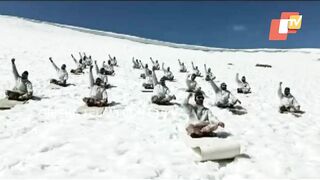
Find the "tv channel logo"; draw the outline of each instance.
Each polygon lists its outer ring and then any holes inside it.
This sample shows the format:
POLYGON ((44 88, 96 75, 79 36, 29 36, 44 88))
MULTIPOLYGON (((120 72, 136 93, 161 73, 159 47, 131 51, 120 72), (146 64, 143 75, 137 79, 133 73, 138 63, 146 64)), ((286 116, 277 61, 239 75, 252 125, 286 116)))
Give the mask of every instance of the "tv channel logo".
POLYGON ((287 38, 288 34, 292 34, 297 33, 297 30, 301 29, 302 19, 302 15, 297 12, 282 12, 281 15, 280 19, 272 19, 270 27, 269 38, 269 40, 275 41, 274 40, 282 41, 287 40, 287 38))

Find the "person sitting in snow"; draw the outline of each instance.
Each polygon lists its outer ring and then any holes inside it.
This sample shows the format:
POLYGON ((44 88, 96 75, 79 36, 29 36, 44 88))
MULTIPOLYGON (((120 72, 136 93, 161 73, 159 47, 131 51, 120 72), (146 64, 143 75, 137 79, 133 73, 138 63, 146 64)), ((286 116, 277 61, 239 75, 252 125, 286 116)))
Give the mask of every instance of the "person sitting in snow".
POLYGON ((246 77, 244 76, 243 75, 240 81, 239 77, 239 73, 236 73, 236 79, 235 79, 239 87, 238 89, 237 87, 237 92, 240 93, 245 93, 243 94, 251 93, 251 89, 248 82, 246 81, 246 77))
POLYGON ((187 90, 185 91, 190 92, 195 92, 199 87, 197 86, 197 82, 195 80, 197 76, 194 74, 190 74, 192 75, 188 75, 186 78, 186 80, 187 90))
POLYGON ((149 70, 145 73, 148 73, 146 74, 145 83, 143 83, 143 87, 146 89, 154 89, 153 81, 152 72, 153 71, 149 70))
MULTIPOLYGON (((84 61, 82 61, 85 66, 85 68, 90 67, 92 64, 93 63, 92 58, 91 56, 87 56, 84 51, 83 53, 84 55, 83 60, 84 61)), ((79 51, 79 53, 81 57, 81 53, 79 51)))
POLYGON ((165 105, 171 103, 169 102, 176 99, 175 95, 171 95, 169 88, 166 86, 165 82, 167 79, 164 75, 160 80, 160 82, 158 82, 155 71, 155 69, 152 69, 152 73, 154 89, 154 94, 151 99, 151 102, 160 105, 165 105))
POLYGON ((33 93, 33 89, 32 84, 28 79, 28 71, 24 71, 21 76, 19 74, 15 64, 15 58, 11 59, 12 65, 13 73, 16 83, 15 88, 14 86, 13 90, 6 90, 5 93, 7 97, 9 100, 13 100, 24 101, 32 98, 33 93))
POLYGON ((279 83, 278 95, 280 99, 280 107, 279 109, 280 113, 287 112, 293 112, 300 111, 300 106, 296 99, 290 92, 290 88, 288 87, 287 86, 284 90, 284 95, 282 92, 282 82, 279 83))
POLYGON ((134 56, 132 59, 133 64, 133 68, 136 69, 140 69, 141 67, 138 59, 134 60, 134 56))
POLYGON ((194 99, 195 103, 194 105, 189 103, 192 93, 189 93, 188 97, 186 99, 183 104, 184 109, 186 110, 189 116, 189 123, 186 129, 187 133, 193 138, 207 137, 211 137, 215 136, 214 130, 215 131, 219 126, 223 128, 225 127, 224 123, 219 121, 218 120, 213 114, 210 110, 203 105, 204 99, 205 99, 203 93, 199 91, 196 91, 194 95, 194 99))
POLYGON ((182 64, 179 58, 178 60, 180 68, 180 70, 179 71, 183 73, 188 71, 187 70, 187 69, 184 63, 182 61, 182 64))
POLYGON ((206 64, 204 64, 205 74, 205 80, 208 81, 212 79, 213 80, 216 78, 211 71, 211 68, 208 68, 207 70, 206 64))
POLYGON ((108 85, 108 76, 104 68, 100 68, 100 70, 97 64, 97 61, 94 62, 95 64, 96 73, 101 80, 100 86, 102 87, 106 87, 107 89, 108 85))
POLYGON ((233 94, 229 91, 227 90, 227 86, 225 82, 221 83, 220 88, 216 85, 214 81, 211 79, 209 82, 210 84, 213 88, 216 95, 216 106, 220 108, 233 108, 236 103, 240 103, 241 104, 240 100, 239 100, 233 96, 233 94))
POLYGON ((76 69, 72 69, 70 72, 75 74, 79 74, 84 72, 83 71, 86 67, 84 63, 83 62, 82 55, 81 57, 79 61, 79 63, 73 55, 72 53, 71 56, 76 64, 77 64, 77 68, 76 69))
POLYGON ((144 66, 141 60, 138 62, 140 63, 140 67, 144 70, 144 73, 143 73, 139 76, 144 79, 146 79, 146 77, 149 71, 150 71, 148 67, 148 64, 144 64, 146 65, 144 66))
POLYGON ((104 60, 102 66, 104 68, 107 75, 113 75, 111 76, 115 75, 114 67, 112 66, 111 61, 112 60, 108 60, 108 65, 107 63, 106 65, 104 60))
POLYGON ((115 56, 112 58, 110 54, 108 55, 109 57, 110 62, 111 60, 111 65, 114 66, 118 66, 117 61, 115 56))
POLYGON ((167 80, 172 81, 173 81, 174 77, 172 72, 170 71, 170 67, 167 67, 167 69, 164 68, 164 63, 162 63, 162 69, 164 73, 164 77, 165 76, 167 80))
POLYGON ((160 70, 160 66, 158 62, 158 60, 155 61, 155 63, 151 57, 150 56, 151 63, 152 61, 153 66, 155 69, 156 70, 160 70))
POLYGON ((101 86, 102 81, 99 77, 94 81, 92 70, 93 66, 90 66, 89 78, 90 82, 90 87, 91 91, 90 93, 90 97, 87 97, 83 98, 83 100, 89 107, 94 106, 100 107, 107 106, 108 100, 108 98, 106 88, 101 86))
POLYGON ((52 64, 58 75, 58 80, 56 79, 52 79, 51 78, 50 83, 56 84, 62 86, 66 86, 66 83, 68 79, 68 72, 66 70, 66 65, 64 64, 62 64, 61 68, 58 68, 56 64, 53 61, 51 57, 49 57, 49 59, 52 64))
POLYGON ((198 68, 198 66, 194 66, 194 64, 195 63, 191 62, 192 63, 193 73, 194 74, 197 76, 200 76, 201 78, 201 74, 198 68))

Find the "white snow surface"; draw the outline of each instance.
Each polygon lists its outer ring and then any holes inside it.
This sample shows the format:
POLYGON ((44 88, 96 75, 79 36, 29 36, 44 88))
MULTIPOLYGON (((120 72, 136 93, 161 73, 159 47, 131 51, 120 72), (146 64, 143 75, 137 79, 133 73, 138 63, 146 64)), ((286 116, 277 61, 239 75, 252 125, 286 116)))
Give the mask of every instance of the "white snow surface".
MULTIPOLYGON (((112 37, 83 32, 44 23, 33 22, 14 17, 0 16, 0 86, 1 98, 5 97, 4 90, 14 87, 14 80, 11 68, 11 58, 16 58, 17 67, 20 73, 27 69, 34 88, 34 95, 45 97, 40 101, 32 101, 24 105, 19 105, 8 111, 0 111, 0 178, 87 178, 188 179, 279 179, 320 178, 320 123, 319 119, 320 65, 318 49, 272 50, 255 50, 251 52, 240 50, 219 49, 219 51, 204 51, 169 47, 160 43, 156 45, 143 43, 143 38, 138 42, 129 39, 112 37), (188 117, 182 109, 176 106, 169 108, 165 111, 159 111, 150 102, 151 93, 141 93, 143 80, 138 77, 142 71, 132 69, 132 56, 150 64, 149 56, 171 67, 177 81, 167 83, 172 92, 177 96, 176 102, 182 102, 187 95, 181 88, 185 88, 185 74, 178 73, 178 59, 184 61, 191 69, 191 60, 203 71, 203 63, 211 67, 218 81, 227 83, 229 88, 242 102, 242 106, 248 110, 247 115, 232 115, 229 111, 219 109, 214 106, 215 95, 209 84, 202 79, 196 79, 209 98, 205 98, 205 104, 227 126, 218 130, 233 134, 229 137, 241 142, 241 155, 232 161, 217 161, 199 162, 195 161, 195 154, 185 144, 182 136, 188 117), (58 66, 65 62, 68 70, 76 67, 70 56, 72 52, 77 58, 79 51, 88 53, 100 64, 107 59, 108 54, 116 56, 120 67, 116 68, 116 76, 109 78, 110 83, 117 87, 108 90, 109 99, 120 104, 107 108, 103 115, 75 114, 76 109, 83 104, 82 98, 89 95, 89 80, 88 73, 81 76, 69 75, 69 82, 77 85, 58 90, 49 88, 49 79, 56 78, 56 73, 48 59, 51 56, 58 66), (279 100, 277 94, 279 81, 290 87, 293 94, 306 112, 302 117, 297 118, 289 114, 278 114, 279 100), (235 75, 238 72, 246 77, 254 92, 249 95, 236 94, 235 75), (271 64, 273 68, 263 68, 255 67, 256 63, 271 64)), ((158 78, 162 75, 162 71, 157 71, 158 78)))

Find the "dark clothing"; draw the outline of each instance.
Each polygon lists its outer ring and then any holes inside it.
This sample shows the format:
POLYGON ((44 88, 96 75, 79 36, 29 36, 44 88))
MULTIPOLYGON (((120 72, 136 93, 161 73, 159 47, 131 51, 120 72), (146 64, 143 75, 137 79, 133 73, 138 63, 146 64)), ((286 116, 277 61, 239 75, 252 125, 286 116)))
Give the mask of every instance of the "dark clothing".
POLYGON ((25 101, 29 99, 31 98, 29 97, 21 97, 25 94, 17 92, 8 90, 4 93, 7 95, 7 96, 9 100, 25 101))
POLYGON ((83 98, 83 100, 87 105, 87 106, 91 107, 93 106, 98 107, 102 107, 107 106, 108 102, 107 100, 99 100, 92 98, 83 98))

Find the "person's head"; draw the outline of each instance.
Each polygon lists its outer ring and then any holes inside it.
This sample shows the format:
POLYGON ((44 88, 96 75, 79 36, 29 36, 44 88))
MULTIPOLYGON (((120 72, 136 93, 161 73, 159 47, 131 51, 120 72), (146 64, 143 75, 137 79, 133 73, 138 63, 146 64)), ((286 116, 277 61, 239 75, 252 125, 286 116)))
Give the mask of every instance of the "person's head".
POLYGON ((167 67, 167 71, 170 71, 170 67, 167 67))
POLYGON ((198 69, 198 66, 194 67, 197 69, 198 69))
POLYGON ((111 60, 108 60, 108 64, 111 65, 111 60))
POLYGON ((167 85, 165 83, 166 77, 164 75, 160 80, 160 84, 163 86, 167 85))
POLYGON ((136 60, 137 64, 139 61, 137 58, 136 60))
POLYGON ((208 72, 211 72, 211 68, 208 68, 208 72))
POLYGON ((61 69, 64 70, 66 69, 66 65, 64 64, 62 64, 61 69))
POLYGON ((244 76, 242 76, 241 81, 245 83, 246 81, 246 77, 244 76))
POLYGON ((81 60, 80 58, 79 63, 82 64, 82 59, 81 60))
POLYGON ((184 65, 184 63, 182 62, 183 67, 184 65))
POLYGON ((222 82, 224 83, 221 83, 220 88, 223 90, 227 90, 227 86, 226 83, 222 82))
POLYGON ((152 71, 150 69, 148 72, 149 75, 152 75, 152 71))
POLYGON ((191 80, 194 81, 196 77, 196 74, 192 74, 191 76, 191 80))
POLYGON ((102 81, 100 78, 96 78, 95 84, 98 85, 100 85, 102 81))
POLYGON ((204 99, 203 93, 201 91, 197 91, 196 93, 195 91, 195 99, 194 99, 197 105, 203 105, 204 99))
POLYGON ((291 95, 290 94, 290 88, 288 87, 287 86, 284 90, 284 92, 285 96, 291 95))
POLYGON ((104 68, 100 68, 99 72, 101 73, 99 74, 105 74, 105 69, 104 68))
POLYGON ((158 60, 156 60, 156 63, 158 63, 158 60))
POLYGON ((21 76, 21 77, 23 80, 27 80, 28 78, 28 71, 24 71, 21 76))
POLYGON ((148 64, 146 64, 145 67, 148 68, 148 64))

